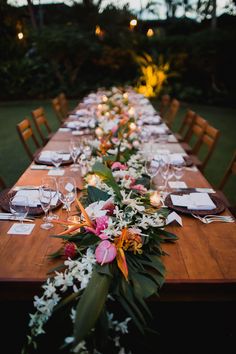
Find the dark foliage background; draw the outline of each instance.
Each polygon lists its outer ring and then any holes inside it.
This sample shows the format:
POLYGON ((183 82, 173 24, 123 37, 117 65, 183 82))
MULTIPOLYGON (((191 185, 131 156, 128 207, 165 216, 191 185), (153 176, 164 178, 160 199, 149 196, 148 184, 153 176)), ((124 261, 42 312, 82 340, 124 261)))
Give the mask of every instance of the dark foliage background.
POLYGON ((99 4, 95 5, 92 1, 85 2, 69 7, 63 4, 38 6, 34 6, 34 10, 37 28, 32 27, 27 7, 14 8, 8 5, 4 0, 1 4, 0 23, 0 99, 50 98, 62 90, 71 98, 79 97, 100 86, 105 86, 131 84, 134 86, 141 74, 133 56, 147 52, 158 62, 158 55, 163 54, 166 61, 170 62, 171 71, 176 71, 179 75, 169 79, 163 90, 186 101, 235 106, 236 92, 236 16, 224 15, 218 18, 218 25, 216 30, 212 31, 208 20, 200 22, 186 18, 175 18, 159 21, 139 21, 137 28, 131 32, 128 21, 133 17, 128 8, 118 9, 110 5, 103 12, 99 12, 99 4), (153 28, 155 33, 154 37, 148 38, 146 34, 148 28, 153 28), (99 25, 102 31, 99 36, 95 34, 96 25, 99 25), (17 36, 18 31, 24 32, 24 38, 20 41, 17 36))

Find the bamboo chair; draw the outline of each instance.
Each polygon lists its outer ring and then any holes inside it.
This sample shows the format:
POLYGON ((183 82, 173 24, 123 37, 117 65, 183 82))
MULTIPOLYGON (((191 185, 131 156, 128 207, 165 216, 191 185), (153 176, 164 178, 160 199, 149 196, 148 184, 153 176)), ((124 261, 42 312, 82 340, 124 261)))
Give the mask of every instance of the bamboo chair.
POLYGON ((190 133, 191 135, 191 130, 195 122, 196 117, 196 113, 195 112, 191 110, 187 110, 180 127, 177 133, 174 134, 180 143, 181 142, 185 141, 185 142, 189 141, 190 133))
POLYGON ((196 115, 195 118, 194 123, 191 128, 184 142, 181 143, 182 148, 188 153, 192 153, 195 154, 199 146, 200 146, 202 137, 205 132, 208 122, 202 117, 198 115, 196 115), (194 143, 193 147, 189 146, 191 145, 189 144, 192 139, 194 139, 194 143))
POLYGON ((159 113, 161 117, 165 117, 164 116, 166 112, 169 107, 171 99, 169 95, 167 94, 161 96, 161 100, 160 104, 159 113))
POLYGON ((69 110, 69 106, 68 101, 65 94, 63 92, 59 94, 58 97, 60 104, 61 110, 62 116, 63 114, 63 119, 65 119, 68 115, 69 110))
POLYGON ((34 123, 37 131, 43 143, 43 145, 45 145, 53 135, 52 131, 50 127, 46 118, 44 109, 41 107, 39 107, 31 112, 34 123), (48 133, 47 134, 46 137, 44 132, 48 133))
POLYGON ((35 156, 38 154, 41 149, 40 145, 32 129, 31 124, 28 118, 26 118, 18 124, 17 125, 16 127, 21 141, 31 161, 33 161, 35 156), (30 148, 30 141, 34 141, 33 142, 37 150, 33 153, 30 148))
POLYGON ((0 190, 2 190, 6 188, 6 185, 3 179, 0 177, 0 190))
POLYGON ((196 144, 193 150, 194 155, 190 155, 191 158, 196 166, 202 171, 205 169, 207 164, 215 149, 217 141, 218 141, 220 135, 220 131, 212 126, 208 125, 207 124, 205 131, 200 140, 198 144, 196 144), (207 149, 207 152, 204 157, 202 161, 198 158, 198 154, 203 147, 204 145, 207 149))
POLYGON ((55 98, 51 100, 52 107, 55 114, 60 124, 62 124, 64 122, 64 118, 63 114, 61 110, 61 106, 60 101, 58 97, 55 97, 55 98))
POLYGON ((173 123, 180 106, 180 104, 179 100, 175 99, 172 99, 170 105, 163 118, 166 123, 170 129, 171 128, 172 128, 173 123))

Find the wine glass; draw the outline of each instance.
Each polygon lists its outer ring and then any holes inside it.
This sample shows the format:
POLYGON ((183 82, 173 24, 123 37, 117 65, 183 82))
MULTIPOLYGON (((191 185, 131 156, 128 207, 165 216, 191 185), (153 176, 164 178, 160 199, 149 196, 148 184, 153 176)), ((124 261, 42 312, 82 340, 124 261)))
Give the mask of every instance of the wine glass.
MULTIPOLYGON (((56 204, 59 196, 58 189, 57 181, 55 177, 47 176, 46 176, 41 179, 41 185, 42 185, 48 188, 52 193, 52 197, 51 206, 56 204)), ((52 210, 51 213, 49 208, 48 220, 58 220, 59 218, 60 217, 56 214, 52 213, 52 210)))
POLYGON ((14 197, 10 198, 9 204, 10 210, 14 217, 16 217, 20 222, 20 224, 15 227, 15 230, 19 232, 23 232, 28 230, 28 225, 24 224, 23 221, 26 217, 29 211, 29 201, 27 197, 25 196, 19 196, 15 195, 14 197))
POLYGON ((77 195, 76 184, 74 178, 70 177, 61 177, 58 182, 58 185, 59 197, 61 201, 65 206, 68 214, 67 220, 70 221, 74 221, 75 218, 73 217, 74 216, 70 217, 71 205, 75 200, 77 195))
POLYGON ((71 168, 71 171, 78 171, 79 169, 77 163, 76 165, 76 161, 80 153, 81 152, 80 147, 78 143, 74 141, 71 141, 70 144, 69 148, 70 154, 73 160, 73 164, 71 168))
POLYGON ((167 188, 168 182, 173 176, 173 169, 171 163, 170 165, 170 160, 168 156, 169 155, 165 156, 164 163, 163 163, 160 171, 165 181, 164 188, 164 192, 166 195, 167 191, 167 188))
POLYGON ((42 208, 45 214, 45 216, 43 219, 45 222, 39 226, 42 227, 40 228, 47 230, 52 228, 53 226, 48 217, 48 213, 50 208, 52 197, 52 192, 50 188, 46 185, 41 185, 39 188, 39 200, 42 208))
POLYGON ((174 177, 177 179, 175 180, 179 180, 183 177, 184 173, 184 166, 183 164, 179 164, 177 165, 173 165, 173 169, 174 177))
POLYGON ((63 162, 62 155, 60 153, 56 151, 52 151, 51 154, 51 160, 56 169, 59 169, 60 164, 61 166, 62 160, 63 162))
POLYGON ((154 177, 156 176, 161 165, 160 166, 160 162, 155 160, 155 159, 151 157, 147 159, 145 163, 145 169, 146 173, 150 176, 150 185, 152 185, 154 177))

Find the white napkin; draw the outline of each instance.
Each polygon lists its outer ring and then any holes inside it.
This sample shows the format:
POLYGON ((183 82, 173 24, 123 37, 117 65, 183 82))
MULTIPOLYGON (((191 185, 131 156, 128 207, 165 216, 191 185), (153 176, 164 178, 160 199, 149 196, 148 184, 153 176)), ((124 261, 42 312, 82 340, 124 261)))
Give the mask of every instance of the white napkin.
POLYGON ((170 188, 179 189, 187 188, 187 184, 185 182, 181 181, 169 181, 168 183, 170 187, 170 188))
POLYGON ((182 206, 192 210, 211 210, 216 208, 216 206, 211 199, 207 193, 191 193, 189 194, 185 194, 181 196, 177 195, 171 195, 171 198, 173 205, 178 206, 182 206))
MULTIPOLYGON (((51 162, 52 160, 52 155, 53 151, 43 150, 45 151, 42 151, 40 155, 39 160, 46 162, 51 162)), ((62 160, 64 161, 68 161, 70 158, 70 154, 68 153, 63 153, 57 152, 62 156, 62 160)))
POLYGON ((184 163, 184 159, 182 155, 178 153, 174 153, 170 155, 170 163, 174 165, 180 165, 184 163))
MULTIPOLYGON (((41 205, 39 199, 39 190, 37 189, 33 189, 31 190, 21 190, 17 192, 15 196, 19 196, 21 197, 23 196, 28 198, 29 203, 29 207, 36 207, 41 205)), ((51 202, 51 206, 56 206, 57 202, 58 202, 58 198, 57 194, 52 198, 51 202)))
POLYGON ((59 130, 57 131, 62 132, 68 132, 72 131, 68 128, 59 128, 59 130))

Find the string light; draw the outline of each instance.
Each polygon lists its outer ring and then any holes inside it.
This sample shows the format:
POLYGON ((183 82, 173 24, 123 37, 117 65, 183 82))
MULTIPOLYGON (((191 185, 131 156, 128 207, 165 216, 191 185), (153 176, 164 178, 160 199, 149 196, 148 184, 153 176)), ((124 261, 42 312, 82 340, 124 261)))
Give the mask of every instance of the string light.
POLYGON ((149 28, 146 34, 148 38, 149 37, 152 37, 154 34, 154 32, 152 28, 149 28))
POLYGON ((132 19, 130 22, 130 29, 132 30, 136 27, 138 23, 136 19, 132 19))
POLYGON ((18 39, 21 40, 24 38, 24 34, 22 32, 18 32, 17 35, 18 39))

